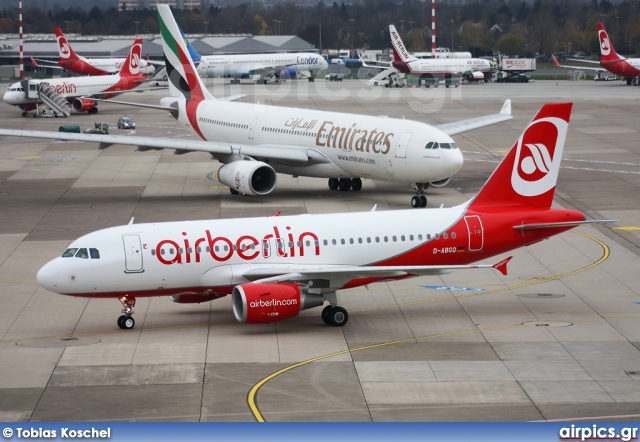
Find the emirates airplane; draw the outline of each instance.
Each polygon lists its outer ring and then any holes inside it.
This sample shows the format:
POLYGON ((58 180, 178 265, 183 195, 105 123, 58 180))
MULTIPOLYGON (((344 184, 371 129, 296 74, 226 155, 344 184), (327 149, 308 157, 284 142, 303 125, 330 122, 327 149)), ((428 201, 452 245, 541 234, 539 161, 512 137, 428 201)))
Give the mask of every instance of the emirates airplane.
MULTIPOLYGON (((404 44, 394 25, 390 25, 389 28, 393 51, 394 58, 391 65, 400 72, 405 74, 422 78, 434 78, 443 79, 453 77, 463 77, 470 81, 481 81, 485 80, 485 74, 490 74, 494 71, 489 60, 474 58, 458 59, 452 58, 446 59, 442 58, 430 59, 417 58, 409 53, 404 44)), ((373 68, 383 69, 380 65, 372 66, 363 64, 363 66, 373 68)))
MULTIPOLYGON (((634 80, 640 75, 640 58, 626 58, 617 54, 602 23, 598 23, 598 34, 600 46, 601 58, 599 63, 601 68, 578 66, 564 65, 560 65, 552 54, 553 61, 557 67, 579 70, 588 70, 602 72, 607 71, 626 79, 627 85, 631 85, 634 80)), ((598 63, 597 61, 585 60, 572 60, 589 63, 598 63)))
MULTIPOLYGON (((71 72, 83 75, 107 75, 119 72, 125 64, 125 58, 87 58, 77 55, 60 28, 55 27, 55 33, 59 51, 59 59, 58 63, 61 68, 71 72)), ((140 59, 140 72, 144 74, 152 74, 155 70, 153 64, 146 60, 140 59)), ((49 60, 39 60, 49 63, 49 60)))
MULTIPOLYGON (((208 302, 230 294, 235 318, 242 323, 270 323, 297 316, 301 310, 328 304, 322 311, 322 319, 327 325, 342 326, 348 322, 348 311, 338 305, 336 291, 381 281, 396 280, 422 275, 441 275, 456 269, 494 268, 506 275, 507 257, 492 266, 471 264, 550 237, 582 224, 607 220, 588 220, 582 212, 551 207, 571 110, 571 103, 546 104, 534 118, 478 194, 470 201, 451 208, 313 215, 136 224, 110 228, 91 233, 73 241, 63 253, 40 269, 37 275, 37 282, 47 290, 68 296, 119 299, 125 309, 116 322, 121 329, 134 328, 133 309, 138 297, 167 296, 174 302, 182 304, 208 302)), ((173 32, 169 12, 159 5, 162 32, 173 32)))
POLYGON ((16 106, 23 110, 23 116, 26 116, 27 112, 36 108, 41 99, 38 92, 42 84, 46 84, 50 91, 65 99, 72 104, 74 110, 94 114, 98 112, 97 104, 94 98, 108 99, 135 88, 148 78, 140 70, 140 60, 142 39, 137 37, 119 73, 112 75, 101 75, 60 79, 29 80, 11 84, 3 96, 3 101, 11 105, 16 106))
MULTIPOLYGON (((220 182, 228 186, 232 194, 267 195, 276 187, 277 172, 297 176, 328 178, 329 189, 361 190, 362 178, 366 178, 413 185, 416 194, 411 198, 412 207, 426 207, 427 201, 424 192, 429 186, 445 186, 463 164, 463 157, 451 135, 511 119, 511 107, 508 99, 498 114, 434 126, 414 121, 381 117, 216 100, 209 93, 201 81, 179 30, 174 33, 164 26, 162 35, 171 97, 162 98, 161 106, 143 105, 170 111, 182 126, 191 129, 201 140, 110 135, 81 134, 0 129, 0 135, 16 136, 73 141, 97 142, 103 148, 116 144, 137 146, 138 150, 173 149, 179 154, 195 151, 208 152, 222 164, 217 175, 220 182)), ((170 13, 161 13, 160 17, 175 23, 170 13)), ((163 6, 158 11, 167 11, 163 6)))

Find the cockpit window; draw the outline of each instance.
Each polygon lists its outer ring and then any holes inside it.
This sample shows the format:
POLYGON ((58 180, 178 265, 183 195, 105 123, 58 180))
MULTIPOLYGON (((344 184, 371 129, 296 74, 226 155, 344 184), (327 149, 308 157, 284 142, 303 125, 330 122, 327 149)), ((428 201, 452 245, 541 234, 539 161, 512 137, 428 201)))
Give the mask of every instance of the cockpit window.
POLYGON ((89 250, 91 259, 100 259, 100 254, 98 250, 99 249, 91 248, 89 250))
POLYGON ((451 147, 450 143, 439 143, 441 148, 446 149, 450 149, 451 147))
POLYGON ((450 143, 451 147, 451 149, 458 149, 458 147, 456 143, 450 143))
POLYGON ((75 255, 78 249, 76 248, 68 248, 70 249, 66 249, 61 256, 62 257, 64 258, 76 256, 75 255))
POLYGON ((429 142, 425 147, 425 149, 438 149, 439 147, 439 143, 435 142, 429 142))
POLYGON ((88 255, 87 250, 86 248, 81 248, 76 252, 75 257, 83 259, 88 259, 88 255))

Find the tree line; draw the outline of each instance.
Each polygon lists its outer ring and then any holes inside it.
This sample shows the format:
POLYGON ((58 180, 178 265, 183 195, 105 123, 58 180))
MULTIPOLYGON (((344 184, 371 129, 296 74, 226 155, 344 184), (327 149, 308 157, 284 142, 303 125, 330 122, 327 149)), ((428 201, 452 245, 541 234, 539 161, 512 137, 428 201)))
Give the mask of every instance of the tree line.
MULTIPOLYGON (((632 54, 640 52, 640 2, 627 0, 617 4, 604 0, 537 0, 533 3, 516 0, 475 0, 460 4, 437 0, 436 23, 437 45, 472 52, 475 57, 496 52, 512 55, 522 55, 583 52, 598 55, 599 47, 596 25, 599 20, 603 22, 618 52, 632 54)), ((236 6, 212 6, 204 10, 174 10, 175 18, 187 34, 296 35, 320 48, 363 48, 380 49, 390 47, 388 24, 395 24, 410 51, 429 50, 431 45, 431 1, 405 0, 399 4, 394 0, 352 0, 352 4, 321 1, 307 5, 285 2, 272 5, 247 3, 236 6)), ((66 9, 57 8, 48 11, 32 8, 24 10, 24 33, 51 33, 56 26, 66 32, 87 35, 133 35, 159 32, 156 11, 147 9, 133 10, 110 8, 105 10, 95 7, 87 11, 77 7, 66 9)), ((4 9, 0 15, 0 33, 18 33, 17 9, 4 9)))

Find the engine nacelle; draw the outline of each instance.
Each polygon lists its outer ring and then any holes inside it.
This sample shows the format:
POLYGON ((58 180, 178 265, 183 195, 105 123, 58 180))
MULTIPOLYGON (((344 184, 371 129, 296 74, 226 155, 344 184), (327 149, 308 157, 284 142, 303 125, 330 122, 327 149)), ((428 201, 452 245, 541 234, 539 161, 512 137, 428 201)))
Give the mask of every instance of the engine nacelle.
POLYGON ((272 192, 275 187, 277 179, 275 170, 266 163, 258 161, 245 161, 241 160, 232 162, 224 165, 218 170, 218 179, 221 183, 242 194, 255 195, 266 195, 272 192))
POLYGON ((227 295, 223 293, 195 294, 192 293, 188 294, 183 294, 173 295, 169 297, 172 302, 183 304, 189 304, 207 302, 226 296, 227 295))
POLYGON ((87 112, 96 107, 96 102, 92 100, 88 99, 78 98, 73 101, 73 109, 79 112, 87 112))
POLYGON ((430 185, 434 187, 439 188, 446 186, 450 182, 451 178, 452 177, 450 177, 445 178, 445 179, 433 182, 430 183, 430 185))
POLYGON ((475 81, 483 81, 485 78, 484 74, 482 72, 478 71, 473 71, 471 74, 472 80, 475 81))
POLYGON ((232 299, 234 315, 239 322, 246 323, 271 323, 297 316, 301 308, 301 294, 298 286, 294 284, 252 284, 248 283, 235 286, 232 292, 232 299))
POLYGON ((281 72, 281 78, 289 79, 293 79, 297 78, 297 72, 295 69, 291 68, 283 68, 281 72))

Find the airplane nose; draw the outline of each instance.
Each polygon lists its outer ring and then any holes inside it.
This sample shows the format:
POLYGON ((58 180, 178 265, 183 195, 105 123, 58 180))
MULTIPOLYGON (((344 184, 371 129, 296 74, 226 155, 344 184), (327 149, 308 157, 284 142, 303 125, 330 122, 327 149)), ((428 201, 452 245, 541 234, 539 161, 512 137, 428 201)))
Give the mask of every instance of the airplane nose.
POLYGON ((36 278, 38 284, 47 290, 55 293, 59 293, 60 288, 60 270, 57 265, 57 260, 53 260, 43 266, 38 272, 36 278))
POLYGON ((451 165, 452 171, 451 173, 453 174, 457 172, 462 168, 464 161, 463 155, 459 148, 457 149, 453 149, 450 151, 452 155, 451 156, 451 165))

